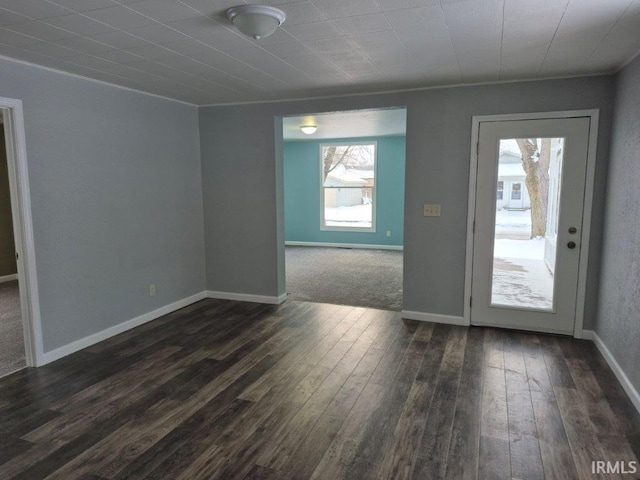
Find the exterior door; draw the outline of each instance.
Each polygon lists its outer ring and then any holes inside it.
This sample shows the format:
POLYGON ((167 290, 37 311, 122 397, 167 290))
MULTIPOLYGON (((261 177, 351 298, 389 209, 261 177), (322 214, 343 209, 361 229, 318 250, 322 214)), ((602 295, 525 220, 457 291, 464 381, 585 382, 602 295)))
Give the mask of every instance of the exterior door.
POLYGON ((575 319, 587 158, 589 139, 590 117, 557 119, 481 122, 479 129, 477 182, 471 289, 471 324, 568 334, 573 334, 575 319), (511 202, 523 200, 526 192, 530 208, 517 211, 502 209, 498 179, 499 155, 501 151, 511 151, 520 156, 526 176, 517 194, 513 183, 509 193, 511 202))
POLYGON ((509 208, 516 209, 521 209, 523 206, 523 200, 522 195, 523 197, 522 182, 513 182, 511 185, 511 189, 509 203, 509 208))

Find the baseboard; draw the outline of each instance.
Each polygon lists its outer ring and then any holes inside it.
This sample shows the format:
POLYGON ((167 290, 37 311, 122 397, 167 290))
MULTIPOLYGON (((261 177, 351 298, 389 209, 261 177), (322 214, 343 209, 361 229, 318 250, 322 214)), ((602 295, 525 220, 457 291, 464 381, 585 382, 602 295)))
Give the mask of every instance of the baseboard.
POLYGON ((11 281, 18 280, 18 274, 16 273, 17 274, 13 274, 2 276, 0 276, 0 283, 3 283, 11 281))
POLYGON ((401 310, 401 317, 406 319, 453 325, 468 326, 463 317, 461 316, 454 316, 421 312, 413 311, 401 310))
POLYGON ((214 291, 206 291, 207 298, 213 298, 218 299, 240 301, 278 305, 284 302, 287 297, 286 293, 279 296, 269 296, 228 292, 214 291))
POLYGON ((205 292, 201 292, 129 320, 83 338, 43 354, 42 362, 39 366, 47 364, 119 334, 165 315, 185 307, 207 297, 205 292))
POLYGON ((307 242, 295 241, 286 241, 284 245, 291 246, 323 247, 345 248, 362 249, 391 250, 397 250, 402 251, 404 246, 398 245, 378 245, 362 244, 340 243, 307 242))
POLYGON ((640 412, 640 394, 634 386, 624 371, 606 345, 594 330, 583 330, 583 338, 594 342, 596 346, 605 359, 611 369, 614 373, 637 410, 640 412))

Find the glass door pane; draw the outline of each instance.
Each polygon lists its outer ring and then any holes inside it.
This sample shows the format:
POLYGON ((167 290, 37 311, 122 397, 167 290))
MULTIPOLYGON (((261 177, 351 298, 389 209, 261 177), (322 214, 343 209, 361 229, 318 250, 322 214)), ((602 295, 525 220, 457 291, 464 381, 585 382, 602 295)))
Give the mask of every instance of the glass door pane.
POLYGON ((564 138, 520 138, 500 140, 496 187, 496 209, 493 245, 493 257, 491 305, 518 308, 550 311, 554 309, 554 278, 556 259, 556 251, 564 142, 564 138))

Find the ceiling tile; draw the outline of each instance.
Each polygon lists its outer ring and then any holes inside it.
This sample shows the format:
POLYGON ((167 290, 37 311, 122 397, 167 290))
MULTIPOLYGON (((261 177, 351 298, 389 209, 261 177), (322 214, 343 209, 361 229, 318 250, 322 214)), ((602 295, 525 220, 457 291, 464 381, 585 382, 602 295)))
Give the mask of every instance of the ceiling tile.
POLYGON ((79 51, 83 53, 92 54, 105 51, 114 50, 112 46, 99 42, 89 37, 83 37, 80 36, 56 41, 56 44, 79 51))
POLYGON ((439 0, 376 0, 379 7, 384 11, 391 11, 404 9, 408 8, 428 6, 435 5, 439 5, 439 0))
POLYGON ((87 36, 112 31, 114 28, 86 17, 79 14, 73 14, 46 19, 46 23, 69 31, 79 35, 87 36))
POLYGON ((294 25, 307 23, 311 23, 319 21, 326 20, 326 16, 310 1, 301 1, 299 2, 283 4, 278 7, 286 13, 286 18, 285 23, 289 25, 294 25))
POLYGON ((419 27, 427 29, 432 23, 443 23, 444 21, 442 10, 439 6, 430 6, 428 7, 423 7, 406 9, 389 12, 385 14, 392 27, 400 31, 404 29, 419 27))
POLYGON ((290 34, 301 41, 317 40, 320 39, 331 38, 344 35, 344 33, 333 21, 324 21, 307 24, 286 26, 282 27, 290 34))
POLYGON ((162 24, 157 24, 128 30, 126 31, 131 34, 151 42, 159 44, 167 43, 181 40, 185 38, 185 35, 162 24))
POLYGON ((202 13, 187 5, 174 0, 144 0, 126 6, 142 14, 161 22, 166 22, 177 21, 202 16, 202 13))
POLYGON ((128 64, 137 62, 141 60, 142 58, 134 53, 123 50, 117 49, 111 48, 113 49, 96 52, 92 53, 98 57, 109 61, 114 62, 121 64, 128 64))
POLYGON ((306 42, 306 45, 316 52, 323 53, 335 52, 339 51, 350 50, 355 48, 355 44, 346 37, 335 37, 333 38, 317 40, 306 42))
POLYGON ((297 43, 299 44, 286 44, 270 45, 264 46, 264 49, 268 51, 281 58, 289 56, 295 56, 308 54, 312 56, 313 52, 310 48, 303 44, 297 43))
POLYGON ((14 47, 18 47, 31 44, 37 43, 41 41, 41 40, 34 37, 25 35, 5 29, 6 28, 0 28, 0 43, 6 44, 14 47))
POLYGON ((26 50, 40 54, 58 58, 66 58, 71 57, 78 54, 79 52, 59 45, 55 43, 45 42, 41 42, 33 44, 22 47, 26 50))
POLYGON ((43 0, 0 0, 0 7, 35 19, 43 19, 62 15, 66 15, 73 12, 65 8, 43 0))
POLYGON ((206 15, 219 14, 226 12, 227 9, 245 3, 243 0, 179 0, 184 4, 189 6, 197 10, 206 15))
POLYGON ((146 45, 125 49, 129 52, 146 59, 156 60, 158 59, 176 55, 177 53, 172 51, 169 49, 159 45, 153 44, 146 44, 146 45))
POLYGON ((380 12, 381 11, 375 0, 352 0, 348 1, 340 0, 313 0, 314 5, 320 10, 329 18, 335 18, 348 17, 380 12))
POLYGON ((69 61, 77 65, 92 68, 98 68, 107 69, 112 66, 112 62, 107 61, 91 55, 83 54, 79 54, 74 56, 67 59, 69 61))
POLYGON ((528 16, 536 16, 542 18, 557 17, 561 17, 567 6, 570 0, 538 0, 518 1, 508 0, 504 2, 504 12, 505 18, 528 16))
POLYGON ((388 30, 392 28, 385 15, 381 13, 374 13, 376 14, 361 15, 353 17, 335 19, 334 22, 346 33, 350 35, 355 35, 380 31, 388 30))
POLYGON ((112 6, 117 4, 117 1, 109 0, 55 0, 51 2, 63 7, 72 10, 76 12, 84 12, 112 6))
POLYGON ((100 22, 104 23, 118 29, 126 30, 139 27, 155 24, 155 21, 123 6, 115 6, 107 8, 84 13, 85 15, 100 22))
POLYGON ((193 36, 204 36, 213 34, 215 30, 219 29, 221 25, 208 17, 200 15, 199 16, 177 21, 169 22, 166 24, 170 27, 188 35, 193 36))
POLYGON ((107 44, 115 48, 124 48, 122 49, 137 47, 151 43, 150 42, 126 33, 127 32, 116 31, 118 32, 110 32, 91 36, 90 38, 96 41, 107 44))
POLYGON ((75 36, 77 36, 77 34, 64 30, 41 21, 32 21, 6 27, 13 31, 38 38, 47 41, 54 41, 75 36))
POLYGON ((0 8, 0 27, 3 26, 21 23, 26 22, 32 20, 30 17, 16 13, 10 11, 5 9, 0 8))

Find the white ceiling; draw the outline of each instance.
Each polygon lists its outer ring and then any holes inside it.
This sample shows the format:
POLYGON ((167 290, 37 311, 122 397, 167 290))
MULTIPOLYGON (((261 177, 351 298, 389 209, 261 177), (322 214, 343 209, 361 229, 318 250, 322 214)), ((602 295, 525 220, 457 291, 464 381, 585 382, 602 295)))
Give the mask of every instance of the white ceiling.
POLYGON ((311 140, 400 135, 406 135, 406 108, 397 108, 395 109, 365 110, 324 113, 301 116, 287 117, 283 118, 283 136, 285 140, 311 140), (310 135, 304 134, 299 128, 304 125, 314 125, 318 127, 317 131, 310 135))
POLYGON ((640 47, 640 0, 179 0, 0 0, 0 54, 5 56, 200 105, 306 97, 444 85, 614 72, 636 55, 640 47), (272 36, 257 42, 241 35, 224 16, 225 9, 244 2, 276 5, 287 13, 287 21, 272 36))

